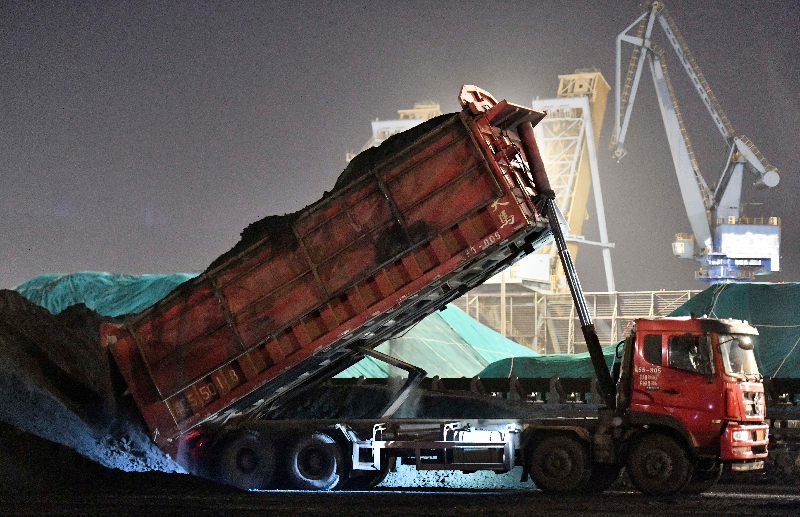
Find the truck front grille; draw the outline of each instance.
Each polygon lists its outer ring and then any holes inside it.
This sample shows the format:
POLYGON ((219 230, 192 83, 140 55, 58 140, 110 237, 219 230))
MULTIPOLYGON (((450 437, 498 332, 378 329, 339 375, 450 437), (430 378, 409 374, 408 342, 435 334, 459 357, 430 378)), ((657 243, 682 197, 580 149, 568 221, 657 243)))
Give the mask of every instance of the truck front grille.
POLYGON ((742 396, 743 400, 743 404, 745 412, 745 416, 751 417, 752 416, 764 416, 765 412, 764 392, 743 392, 742 396))

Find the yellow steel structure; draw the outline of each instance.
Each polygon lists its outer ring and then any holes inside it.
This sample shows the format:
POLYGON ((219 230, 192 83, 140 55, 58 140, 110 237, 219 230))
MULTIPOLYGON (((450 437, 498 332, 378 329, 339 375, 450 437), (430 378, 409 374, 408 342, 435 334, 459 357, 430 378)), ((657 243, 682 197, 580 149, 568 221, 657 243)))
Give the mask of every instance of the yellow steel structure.
MULTIPOLYGON (((610 87, 599 71, 594 71, 559 76, 558 98, 568 97, 587 96, 589 100, 595 147, 599 144, 600 131, 602 126, 607 99, 610 87)), ((582 224, 588 217, 586 209, 591 183, 591 176, 587 146, 583 143, 581 147, 574 187, 567 212, 564 214, 571 229, 570 233, 574 235, 582 235, 582 224)), ((575 241, 567 245, 574 260, 577 256, 578 245, 575 241)), ((559 275, 563 275, 561 268, 560 261, 557 260, 559 275)), ((548 155, 552 154, 548 147, 548 155)))
MULTIPOLYGON (((592 182, 591 160, 596 160, 596 156, 589 157, 590 150, 585 138, 587 134, 592 134, 593 150, 597 148, 610 86, 599 71, 592 69, 559 76, 557 99, 534 101, 535 108, 547 110, 548 116, 539 124, 537 137, 542 148, 542 156, 552 186, 557 196, 557 201, 570 228, 570 234, 574 238, 567 244, 571 254, 575 259, 581 239, 583 223, 588 217, 586 207, 592 182), (584 96, 588 99, 589 113, 583 113, 584 108, 576 104, 559 100, 584 96), (587 132, 584 125, 591 120, 591 131, 587 132)), ((563 270, 555 255, 555 248, 540 251, 551 255, 550 288, 555 291, 565 287, 563 270)))

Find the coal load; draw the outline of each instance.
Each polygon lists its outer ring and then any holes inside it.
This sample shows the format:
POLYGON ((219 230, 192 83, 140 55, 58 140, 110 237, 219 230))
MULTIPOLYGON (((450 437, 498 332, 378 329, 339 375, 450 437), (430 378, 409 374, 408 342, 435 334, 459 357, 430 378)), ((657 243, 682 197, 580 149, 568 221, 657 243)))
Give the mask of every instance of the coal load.
MULTIPOLYGON (((112 319, 104 317, 80 304, 71 307, 56 315, 30 302, 16 291, 0 290, 0 392, 4 393, 0 405, 0 420, 19 430, 65 446, 106 467, 128 471, 163 470, 169 472, 180 471, 179 467, 152 444, 143 422, 130 397, 125 395, 117 373, 100 341, 99 324, 112 319)), ((0 450, 0 460, 6 463, 14 460, 4 436, 0 450)), ((0 484, 5 485, 12 479, 14 470, 2 469, 0 484)), ((38 465, 39 469, 56 468, 63 470, 63 465, 38 465)), ((53 461, 58 463, 58 456, 52 455, 53 461)))
MULTIPOLYGON (((346 187, 374 170, 377 165, 402 150, 437 126, 452 118, 455 114, 448 114, 439 116, 424 122, 410 129, 391 136, 379 146, 370 148, 358 154, 338 177, 332 190, 324 193, 321 200, 346 187)), ((240 241, 231 249, 214 260, 205 271, 208 272, 224 264, 230 259, 260 242, 264 246, 291 248, 296 245, 296 237, 292 229, 292 225, 303 211, 308 209, 311 205, 299 211, 282 215, 271 215, 250 224, 242 231, 240 241)))

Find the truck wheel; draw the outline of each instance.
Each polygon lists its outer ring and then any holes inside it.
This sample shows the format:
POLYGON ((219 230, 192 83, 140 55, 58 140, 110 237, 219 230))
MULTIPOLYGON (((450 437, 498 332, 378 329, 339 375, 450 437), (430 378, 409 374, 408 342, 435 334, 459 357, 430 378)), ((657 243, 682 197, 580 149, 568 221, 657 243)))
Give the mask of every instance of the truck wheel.
POLYGON ((287 475, 293 488, 303 490, 331 490, 336 488, 345 481, 343 452, 333 438, 323 432, 316 432, 302 438, 293 445, 288 455, 287 475))
POLYGON ((671 495, 681 490, 687 483, 692 473, 691 463, 686 449, 669 436, 657 434, 652 434, 644 437, 635 444, 628 458, 627 466, 631 481, 638 490, 647 495, 671 495))
POLYGON ((621 470, 621 466, 613 464, 601 463, 592 463, 590 476, 584 488, 586 492, 593 493, 602 493, 613 485, 619 477, 621 470))
POLYGON ((236 434, 222 443, 215 456, 218 471, 216 476, 223 482, 244 489, 263 489, 268 487, 274 475, 276 466, 276 454, 272 440, 251 430, 236 434))
POLYGON ((556 492, 569 492, 574 491, 584 486, 590 475, 588 454, 584 446, 575 439, 564 435, 559 435, 546 438, 535 445, 529 457, 528 470, 535 485, 543 491, 556 492))
POLYGON ((367 490, 376 486, 385 480, 391 468, 391 464, 396 463, 394 456, 382 461, 381 469, 376 471, 352 471, 349 478, 344 485, 342 489, 349 490, 367 490))
POLYGON ((721 476, 723 468, 722 463, 716 463, 712 469, 706 470, 695 469, 687 485, 683 488, 683 492, 689 494, 700 494, 709 490, 715 485, 721 476))

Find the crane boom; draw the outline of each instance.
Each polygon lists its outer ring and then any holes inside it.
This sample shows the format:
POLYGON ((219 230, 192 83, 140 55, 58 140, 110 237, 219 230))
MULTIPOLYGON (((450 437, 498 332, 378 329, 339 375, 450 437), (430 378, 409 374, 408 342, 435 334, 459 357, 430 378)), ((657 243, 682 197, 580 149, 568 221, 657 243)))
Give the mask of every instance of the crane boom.
POLYGON ((616 92, 617 116, 611 148, 617 162, 626 154, 624 144, 645 59, 649 64, 685 209, 693 232, 691 236, 679 234, 673 244, 673 253, 679 257, 695 259, 703 263, 695 278, 713 283, 734 280, 751 280, 756 275, 779 270, 779 248, 780 234, 779 219, 772 217, 765 220, 751 221, 741 216, 740 207, 744 172, 748 171, 756 177, 754 184, 757 188, 774 188, 779 182, 779 172, 767 162, 748 138, 735 136, 734 130, 675 23, 668 14, 662 2, 653 1, 645 13, 640 16, 619 35, 616 42, 617 76, 616 92), (712 191, 700 170, 668 73, 663 49, 651 39, 657 21, 726 144, 728 160, 712 191), (624 85, 621 79, 622 43, 631 43, 634 47, 624 85), (628 34, 636 26, 636 35, 628 34))
POLYGON ((705 248, 712 247, 711 225, 709 221, 708 198, 706 194, 708 189, 698 171, 685 128, 680 117, 680 113, 673 101, 672 89, 665 71, 662 59, 656 54, 651 54, 650 67, 665 128, 684 204, 689 221, 696 240, 705 248))

